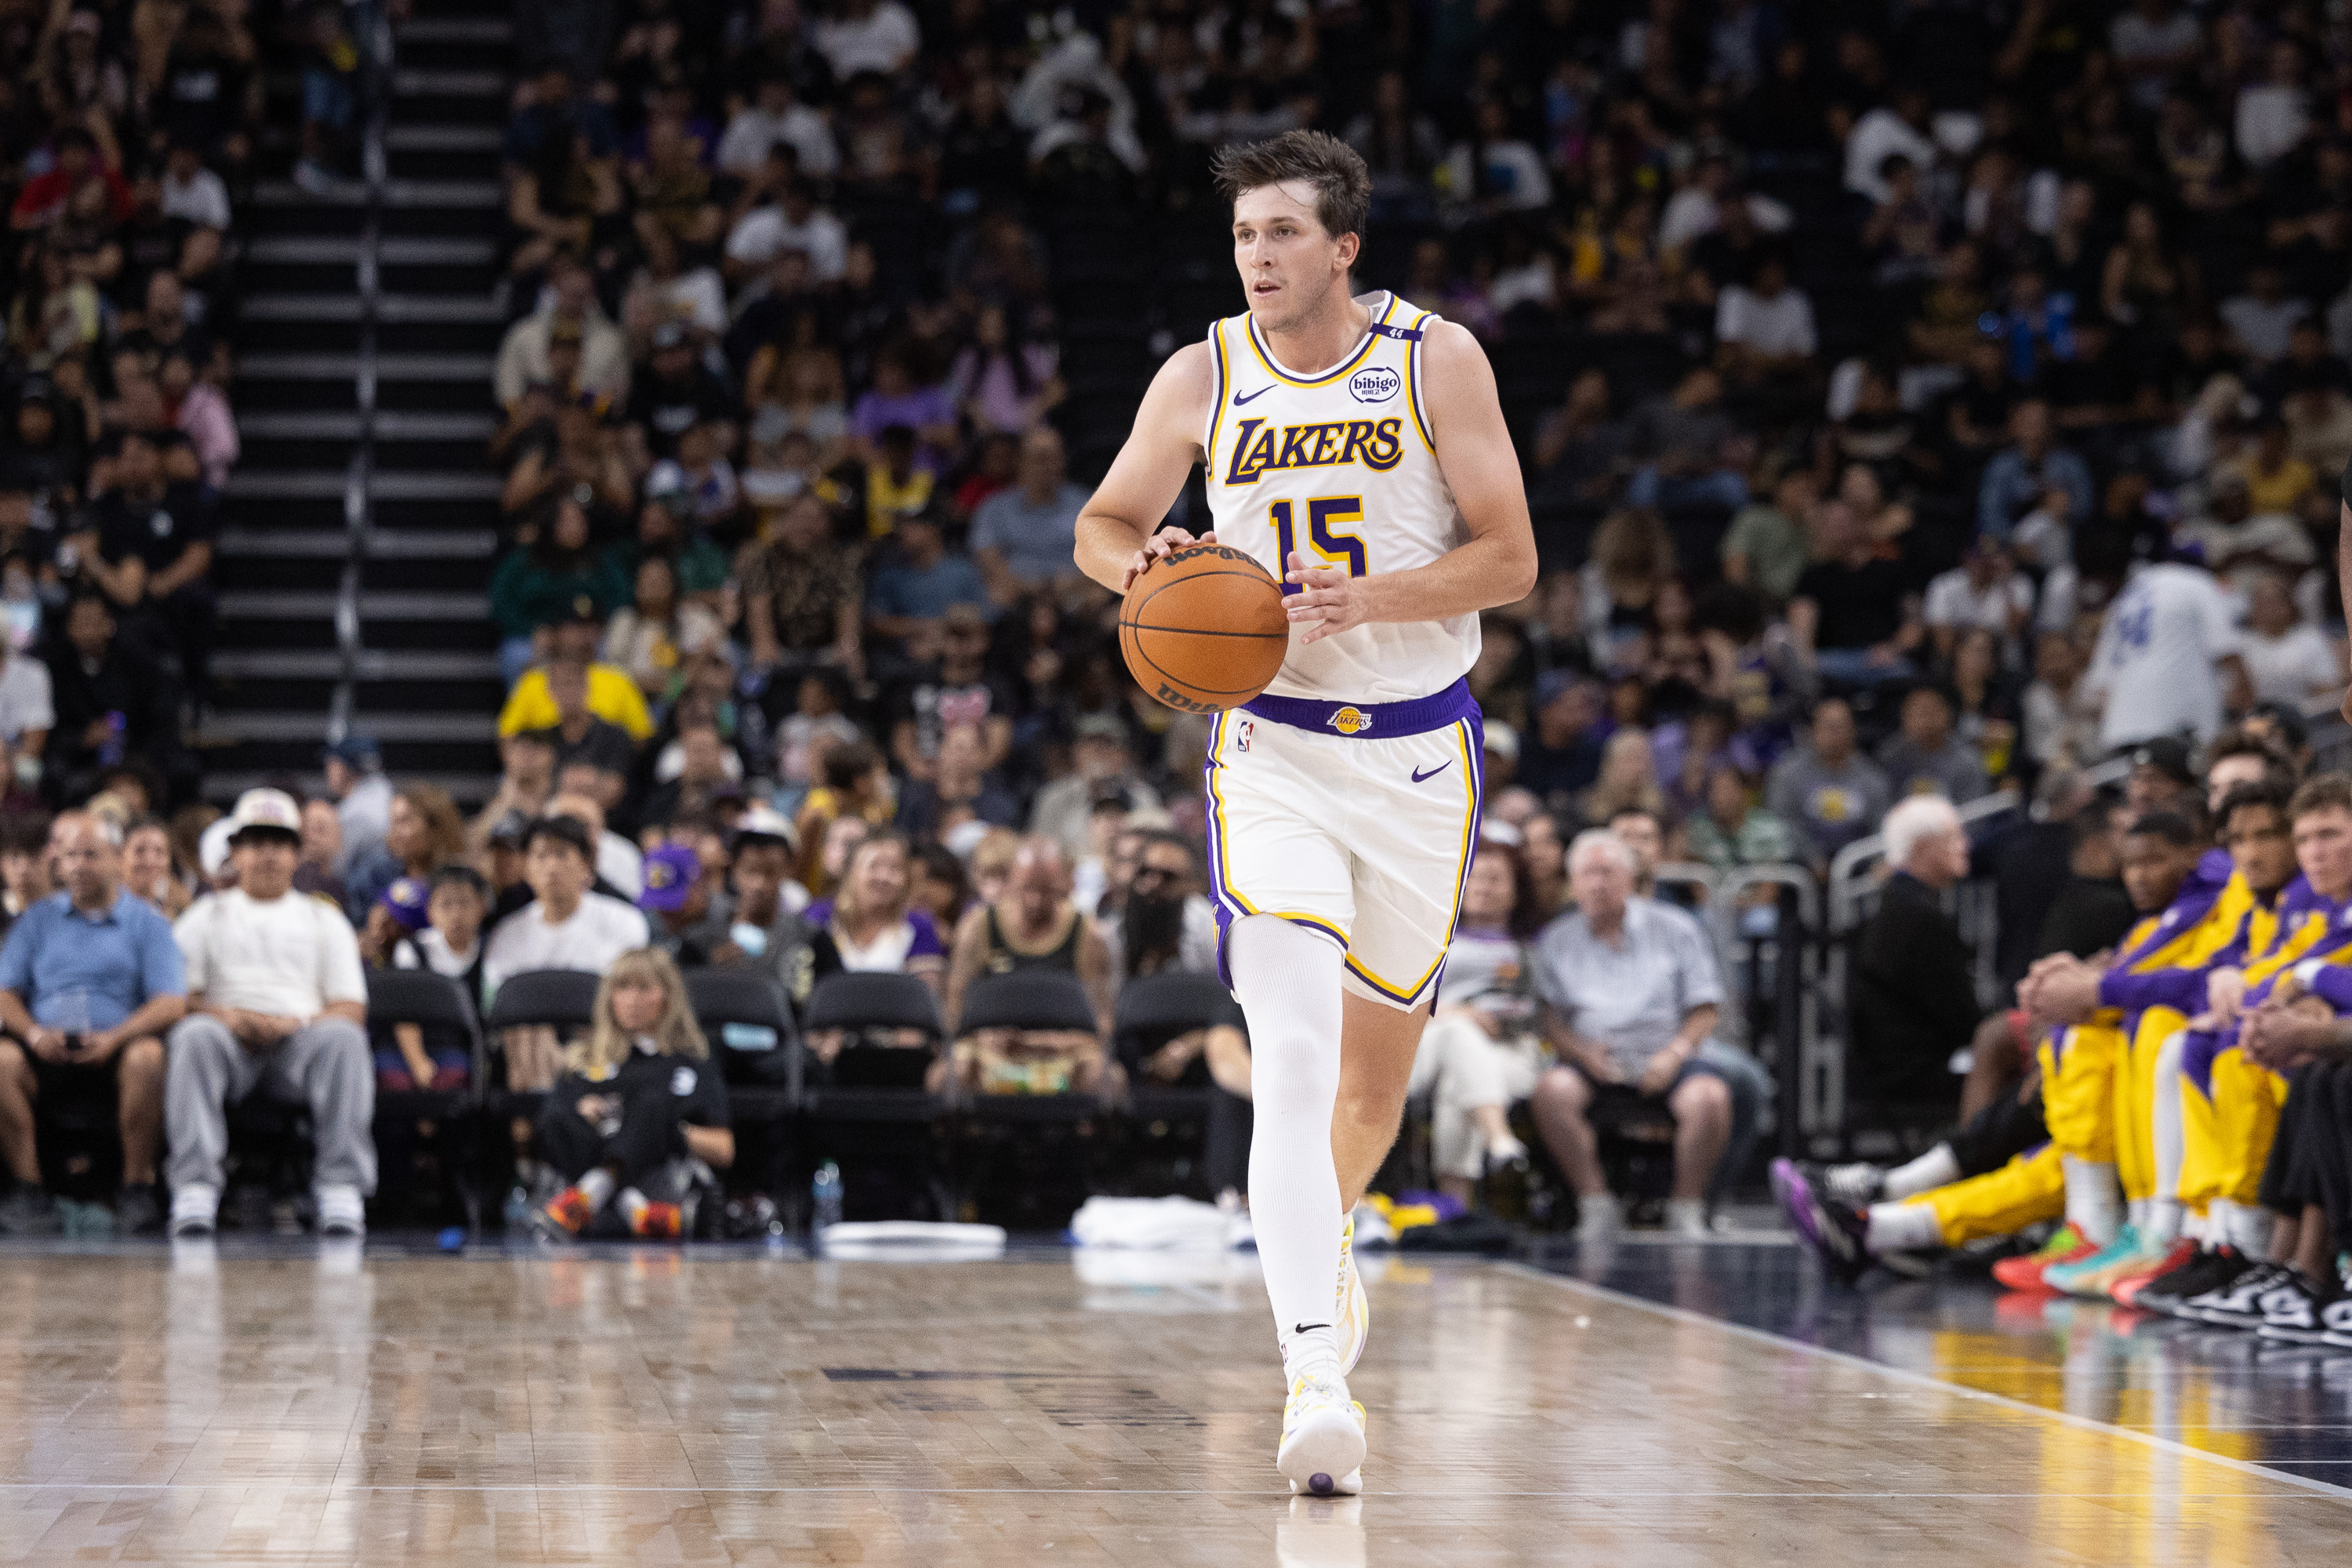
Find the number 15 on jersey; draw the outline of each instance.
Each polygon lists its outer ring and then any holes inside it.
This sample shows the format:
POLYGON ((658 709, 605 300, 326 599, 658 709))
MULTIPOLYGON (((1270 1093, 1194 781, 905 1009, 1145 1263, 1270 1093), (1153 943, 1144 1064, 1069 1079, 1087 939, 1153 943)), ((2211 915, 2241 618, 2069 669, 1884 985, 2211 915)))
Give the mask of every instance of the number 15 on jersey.
MULTIPOLYGON (((1360 497, 1315 498, 1307 501, 1308 543, 1314 552, 1321 556, 1326 566, 1344 564, 1350 578, 1367 575, 1366 553, 1361 539, 1351 533, 1331 531, 1333 522, 1360 522, 1363 516, 1360 497)), ((1271 503, 1268 518, 1276 533, 1281 563, 1279 575, 1286 580, 1290 555, 1297 552, 1293 502, 1287 500, 1271 503)), ((1283 595, 1297 594, 1302 585, 1284 580, 1280 585, 1283 595)))

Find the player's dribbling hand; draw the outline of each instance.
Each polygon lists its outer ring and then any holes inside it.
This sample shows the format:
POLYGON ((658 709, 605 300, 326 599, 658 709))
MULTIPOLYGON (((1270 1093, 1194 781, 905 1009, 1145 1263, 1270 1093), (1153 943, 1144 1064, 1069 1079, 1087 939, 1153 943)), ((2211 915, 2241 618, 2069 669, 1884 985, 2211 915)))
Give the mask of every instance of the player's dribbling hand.
POLYGON ((1187 545, 1214 543, 1216 536, 1213 531, 1196 537, 1181 528, 1170 526, 1154 534, 1130 560, 1123 574, 1121 584, 1122 593, 1131 587, 1136 578, 1147 572, 1150 566, 1177 549, 1187 545))
POLYGON ((1369 597, 1362 581, 1341 569, 1311 566, 1303 555, 1296 552, 1289 555, 1286 581, 1299 586, 1299 592, 1286 595, 1285 602, 1289 621, 1303 629, 1302 646, 1365 624, 1370 619, 1369 597))

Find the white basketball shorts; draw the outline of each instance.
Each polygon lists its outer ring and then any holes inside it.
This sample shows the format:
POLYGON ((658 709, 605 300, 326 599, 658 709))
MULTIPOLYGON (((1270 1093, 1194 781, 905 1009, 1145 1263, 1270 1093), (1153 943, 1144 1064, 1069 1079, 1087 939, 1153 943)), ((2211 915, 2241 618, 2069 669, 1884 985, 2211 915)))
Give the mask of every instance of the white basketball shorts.
POLYGON ((1484 724, 1464 681, 1431 697, 1376 706, 1265 696, 1218 716, 1206 764, 1212 890, 1223 939, 1233 921, 1255 913, 1276 916, 1330 938, 1345 952, 1344 988, 1403 1011, 1433 999, 1456 920, 1481 816, 1484 724))

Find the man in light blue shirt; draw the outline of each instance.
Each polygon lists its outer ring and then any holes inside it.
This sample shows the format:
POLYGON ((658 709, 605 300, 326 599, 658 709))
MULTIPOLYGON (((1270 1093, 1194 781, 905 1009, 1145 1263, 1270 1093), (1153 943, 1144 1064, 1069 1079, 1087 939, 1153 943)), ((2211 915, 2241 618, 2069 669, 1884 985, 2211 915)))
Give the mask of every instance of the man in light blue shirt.
POLYGON ((1978 524, 1980 536, 2006 542, 2020 520, 2043 503, 2046 494, 2054 489, 2067 496, 2069 527, 2083 528, 2091 518, 2095 498, 2091 472, 2080 455, 2055 443, 2050 405, 2038 397, 2019 403, 2010 420, 2013 445, 1993 457, 1980 479, 1978 524))
POLYGON ((116 1099, 124 1159, 117 1227, 129 1234, 156 1228, 163 1218, 156 1185, 165 1051, 162 1037, 185 1010, 184 963, 168 919, 121 885, 121 833, 111 821, 84 813, 67 813, 54 825, 49 847, 65 889, 24 911, 0 950, 0 1148, 16 1183, 0 1205, 0 1234, 54 1234, 60 1226, 54 1200, 43 1185, 35 1134, 34 1106, 40 1098, 116 1099))
POLYGON ((1045 590, 1078 576, 1074 560, 1076 521, 1088 491, 1066 480, 1065 448, 1058 433, 1042 426, 1023 438, 1018 483, 992 496, 976 510, 968 543, 998 604, 1009 604, 1025 591, 1045 590))

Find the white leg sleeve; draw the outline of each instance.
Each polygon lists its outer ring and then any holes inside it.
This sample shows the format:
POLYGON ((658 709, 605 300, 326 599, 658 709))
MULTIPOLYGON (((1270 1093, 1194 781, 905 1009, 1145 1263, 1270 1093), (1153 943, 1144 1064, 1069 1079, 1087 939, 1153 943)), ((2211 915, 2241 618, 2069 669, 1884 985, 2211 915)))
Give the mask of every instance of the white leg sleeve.
POLYGON ((1330 1139, 1340 1068, 1342 953, 1330 939, 1267 915, 1236 921, 1227 935, 1228 965, 1251 1037, 1254 1123, 1249 1165, 1251 1215, 1261 1265, 1280 1337, 1288 1338, 1299 1325, 1333 1324, 1343 1215, 1330 1139))
POLYGON ((2159 1202, 2178 1199, 2185 1159, 2185 1138, 2179 1081, 2187 1033, 2176 1032, 2161 1045, 2155 1066, 2155 1089, 2153 1102, 2153 1141, 2156 1168, 2154 1198, 2159 1202))

